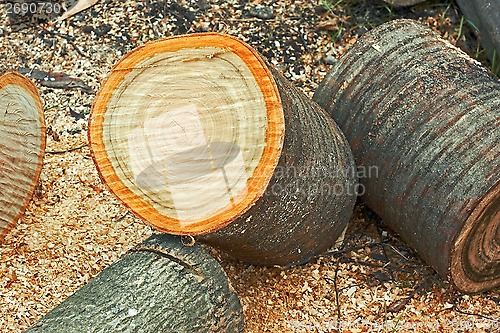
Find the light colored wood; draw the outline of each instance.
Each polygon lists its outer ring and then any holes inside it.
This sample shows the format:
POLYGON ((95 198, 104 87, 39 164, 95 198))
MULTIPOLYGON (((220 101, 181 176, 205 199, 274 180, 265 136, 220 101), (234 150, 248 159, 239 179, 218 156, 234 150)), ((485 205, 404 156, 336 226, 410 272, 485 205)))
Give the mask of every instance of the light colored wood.
POLYGON ((30 80, 16 72, 9 72, 0 77, 0 218, 0 241, 15 224, 23 214, 32 196, 40 176, 45 146, 45 137, 46 129, 44 119, 42 102, 36 88, 30 80))
POLYGON ((144 220, 161 230, 178 234, 195 234, 206 233, 223 227, 246 211, 264 193, 280 156, 284 133, 283 114, 279 94, 271 74, 259 56, 249 46, 234 38, 217 34, 201 34, 170 38, 150 43, 129 53, 114 68, 96 98, 91 115, 89 135, 94 159, 104 181, 121 201, 144 220))

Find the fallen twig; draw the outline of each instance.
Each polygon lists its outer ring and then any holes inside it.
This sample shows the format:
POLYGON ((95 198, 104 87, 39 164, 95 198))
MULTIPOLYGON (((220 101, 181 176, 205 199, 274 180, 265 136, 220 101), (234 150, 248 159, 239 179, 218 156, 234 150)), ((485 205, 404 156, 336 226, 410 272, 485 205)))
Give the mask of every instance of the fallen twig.
POLYGON ((66 150, 56 151, 47 151, 44 153, 49 154, 63 154, 69 152, 70 152, 81 149, 88 146, 89 145, 85 144, 77 147, 70 148, 66 150))
POLYGON ((430 283, 430 278, 427 278, 405 297, 401 299, 397 300, 392 303, 387 307, 386 311, 390 313, 395 313, 399 312, 406 307, 406 306, 409 302, 414 296, 414 295, 423 291, 431 287, 433 283, 430 283))
POLYGON ((62 21, 94 5, 99 1, 97 0, 79 0, 75 5, 60 16, 57 21, 62 21))

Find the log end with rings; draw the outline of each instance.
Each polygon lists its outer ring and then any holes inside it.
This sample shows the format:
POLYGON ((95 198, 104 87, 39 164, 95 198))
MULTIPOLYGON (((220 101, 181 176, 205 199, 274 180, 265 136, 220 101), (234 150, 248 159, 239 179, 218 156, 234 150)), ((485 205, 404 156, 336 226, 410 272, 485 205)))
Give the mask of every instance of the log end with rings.
POLYGON ((12 229, 23 214, 31 199, 38 183, 41 172, 46 140, 46 129, 41 98, 34 84, 27 78, 16 72, 8 72, 0 76, 0 188, 0 242, 11 228, 12 229))

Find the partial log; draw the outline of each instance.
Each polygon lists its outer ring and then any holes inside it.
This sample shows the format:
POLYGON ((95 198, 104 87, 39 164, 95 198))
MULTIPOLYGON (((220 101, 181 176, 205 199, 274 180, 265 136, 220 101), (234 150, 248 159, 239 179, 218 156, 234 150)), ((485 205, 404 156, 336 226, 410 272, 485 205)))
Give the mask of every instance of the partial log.
POLYGON ((244 331, 244 317, 239 300, 222 268, 209 254, 198 245, 190 246, 183 245, 179 237, 167 235, 154 235, 126 254, 30 327, 25 333, 56 332, 92 332, 121 333, 126 332, 159 333, 200 332, 217 333, 226 332, 231 333, 244 331))
POLYGON ((238 39, 220 34, 194 34, 155 41, 131 52, 117 64, 97 95, 90 117, 89 138, 95 162, 103 180, 117 197, 138 216, 160 230, 175 234, 208 235, 200 238, 240 259, 256 264, 269 265, 284 265, 301 263, 333 245, 346 226, 356 198, 353 159, 346 140, 332 120, 321 109, 265 63, 255 50, 238 39))
POLYGON ((0 242, 16 223, 23 214, 31 199, 38 182, 42 167, 46 138, 46 128, 44 119, 42 102, 35 86, 29 79, 15 72, 8 72, 0 77, 0 206, 0 242))
POLYGON ((408 20, 396 20, 383 25, 364 35, 340 60, 328 74, 315 93, 314 99, 330 113, 344 131, 350 143, 359 167, 377 166, 379 173, 360 180, 366 189, 363 200, 443 277, 447 277, 462 292, 476 292, 500 286, 500 131, 500 81, 478 63, 419 23, 408 20))
POLYGON ((497 71, 496 75, 500 75, 500 5, 500 1, 496 0, 457 0, 458 5, 465 16, 477 27, 478 31, 474 29, 476 33, 480 36, 480 40, 482 45, 487 51, 490 58, 496 66, 493 70, 497 71))

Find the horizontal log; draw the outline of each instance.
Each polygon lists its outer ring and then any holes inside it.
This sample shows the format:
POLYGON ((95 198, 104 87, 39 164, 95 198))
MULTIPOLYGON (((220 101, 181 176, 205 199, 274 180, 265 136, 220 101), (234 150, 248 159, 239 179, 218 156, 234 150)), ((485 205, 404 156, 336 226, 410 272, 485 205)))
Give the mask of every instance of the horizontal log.
POLYGON ((314 99, 330 113, 344 131, 350 143, 358 165, 364 168, 377 167, 378 173, 360 180, 366 189, 363 199, 382 217, 383 221, 399 233, 406 242, 443 277, 447 278, 462 292, 476 292, 500 286, 500 106, 500 81, 477 62, 424 26, 412 20, 396 20, 383 25, 367 33, 345 54, 328 74, 315 93, 314 99))
POLYGON ((100 273, 88 283, 31 326, 25 333, 58 332, 63 333, 86 332, 121 333, 130 332, 153 333, 224 332, 231 333, 244 331, 244 317, 238 297, 230 285, 228 279, 220 265, 199 245, 189 246, 183 245, 179 237, 167 235, 153 235, 100 273))

